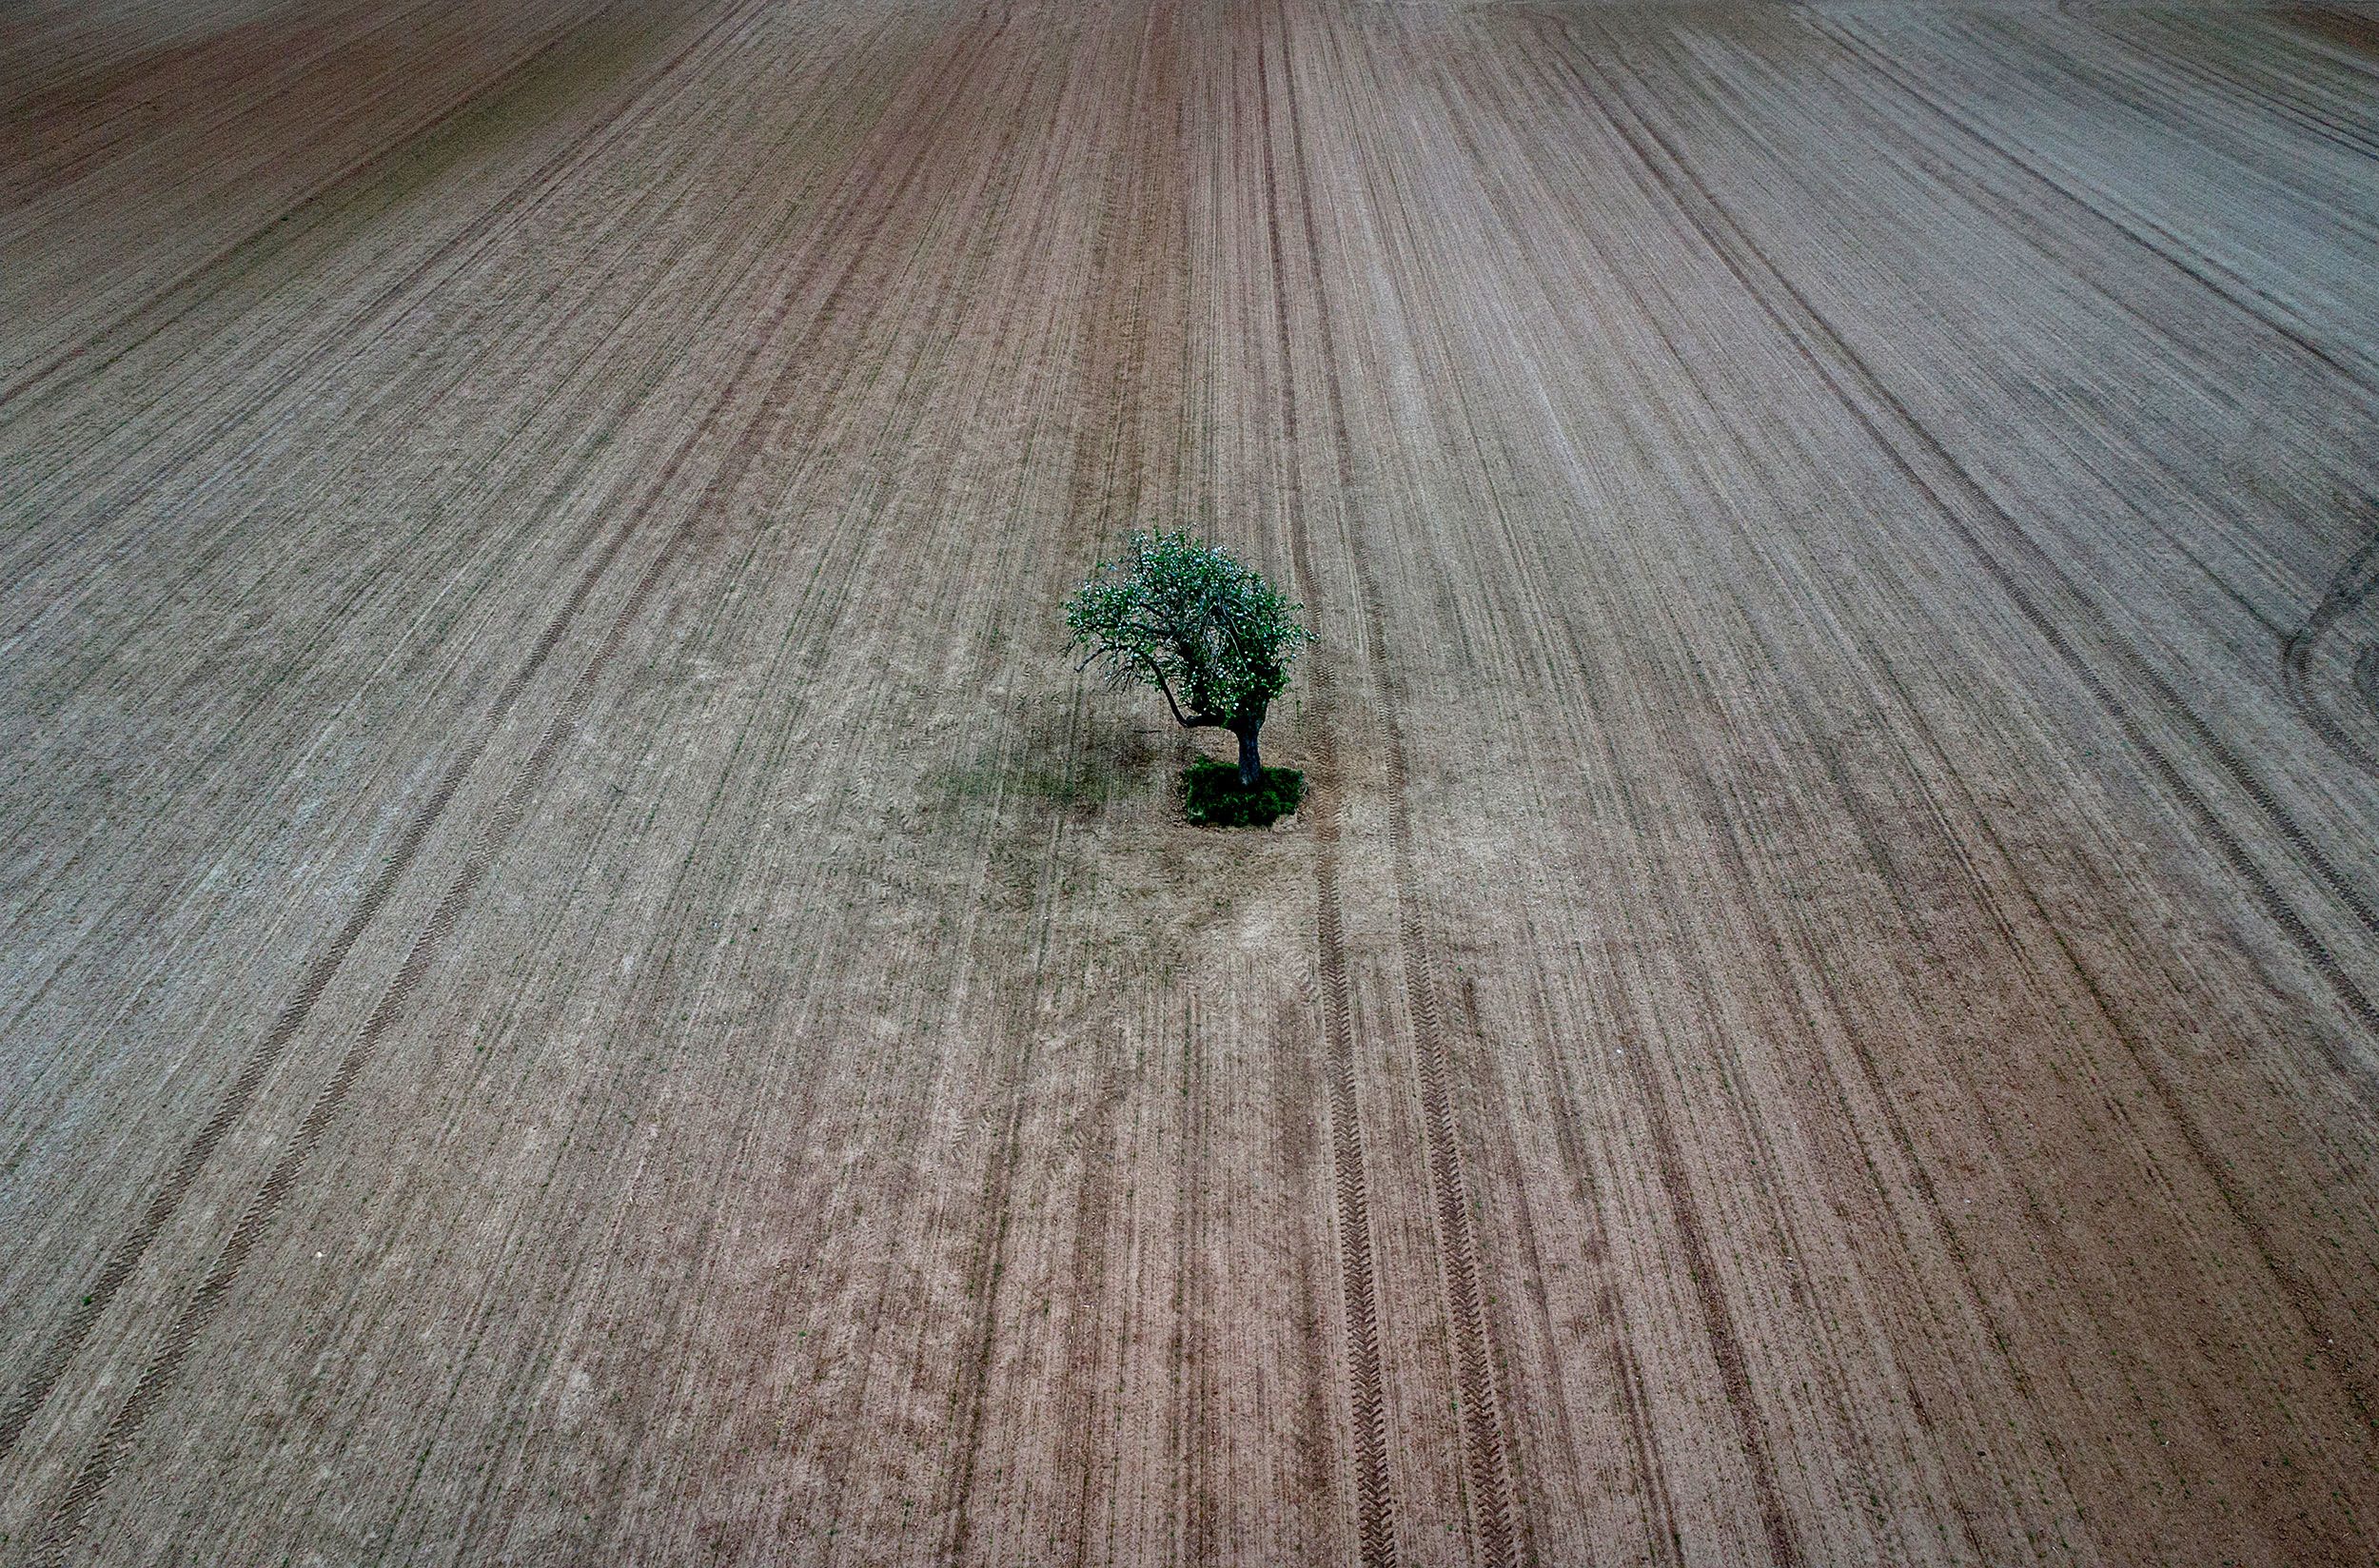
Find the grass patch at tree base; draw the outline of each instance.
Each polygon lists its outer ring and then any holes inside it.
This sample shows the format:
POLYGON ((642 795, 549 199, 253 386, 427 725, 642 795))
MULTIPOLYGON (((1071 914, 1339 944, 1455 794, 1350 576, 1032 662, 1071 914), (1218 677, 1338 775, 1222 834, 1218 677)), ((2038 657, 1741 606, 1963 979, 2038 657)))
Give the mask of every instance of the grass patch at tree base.
POLYGON ((1182 774, 1186 813, 1191 822, 1227 827, 1262 827, 1294 812, 1302 799, 1305 775, 1296 769, 1264 767, 1251 789, 1241 789, 1236 766, 1209 757, 1199 757, 1182 774))

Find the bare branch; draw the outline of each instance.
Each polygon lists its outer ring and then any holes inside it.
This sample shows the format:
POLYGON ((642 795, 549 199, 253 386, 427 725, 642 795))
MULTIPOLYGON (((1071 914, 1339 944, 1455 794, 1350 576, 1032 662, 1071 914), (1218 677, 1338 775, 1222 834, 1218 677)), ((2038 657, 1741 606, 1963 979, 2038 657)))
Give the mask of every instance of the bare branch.
POLYGON ((1226 721, 1212 715, 1184 715, 1167 678, 1155 660, 1143 655, 1143 658, 1179 725, 1185 728, 1214 727, 1226 727, 1226 721))

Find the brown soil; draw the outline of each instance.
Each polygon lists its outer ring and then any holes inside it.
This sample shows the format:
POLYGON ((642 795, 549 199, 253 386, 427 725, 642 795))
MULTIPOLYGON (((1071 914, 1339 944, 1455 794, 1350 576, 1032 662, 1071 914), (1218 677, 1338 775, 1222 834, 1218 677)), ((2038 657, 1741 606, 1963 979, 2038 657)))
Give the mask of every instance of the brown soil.
POLYGON ((1988 6, 1442 7, 1328 0, 584 4, 33 4, 0 16, 0 1538, 6 1563, 2369 1562, 2379 1543, 2379 88, 2342 11, 1988 6), (1177 820, 1180 736, 1064 663, 1056 604, 1128 524, 1190 519, 1294 584, 1324 641, 1265 740, 1314 788, 1289 832, 1227 835, 1177 820))

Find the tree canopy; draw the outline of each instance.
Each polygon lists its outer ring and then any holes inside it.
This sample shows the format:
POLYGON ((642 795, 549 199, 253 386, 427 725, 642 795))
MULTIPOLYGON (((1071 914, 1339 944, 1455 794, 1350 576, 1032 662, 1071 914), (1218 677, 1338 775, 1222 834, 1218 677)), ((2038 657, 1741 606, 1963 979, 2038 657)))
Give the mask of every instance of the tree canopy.
POLYGON ((1297 652, 1315 637, 1300 619, 1303 609, 1223 547, 1203 541, 1186 531, 1133 531, 1120 559, 1101 563, 1067 603, 1066 621, 1082 669, 1099 665, 1114 686, 1146 683, 1162 692, 1175 719, 1185 727, 1224 727, 1241 737, 1243 785, 1256 783, 1255 739, 1269 702, 1286 690, 1297 652))

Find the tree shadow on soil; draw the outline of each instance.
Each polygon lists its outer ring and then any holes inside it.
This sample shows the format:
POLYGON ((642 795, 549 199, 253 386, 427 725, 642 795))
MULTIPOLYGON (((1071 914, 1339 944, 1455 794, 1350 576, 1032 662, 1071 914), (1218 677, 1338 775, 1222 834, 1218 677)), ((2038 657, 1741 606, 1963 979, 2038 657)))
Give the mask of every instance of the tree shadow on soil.
POLYGON ((1083 814, 1096 813, 1113 802, 1153 787, 1162 758, 1151 731, 1144 725, 1087 718, 1076 727, 1066 713, 1032 714, 1011 736, 985 747, 973 759, 930 776, 924 794, 931 811, 943 812, 991 809, 994 804, 1015 804, 1083 814))

